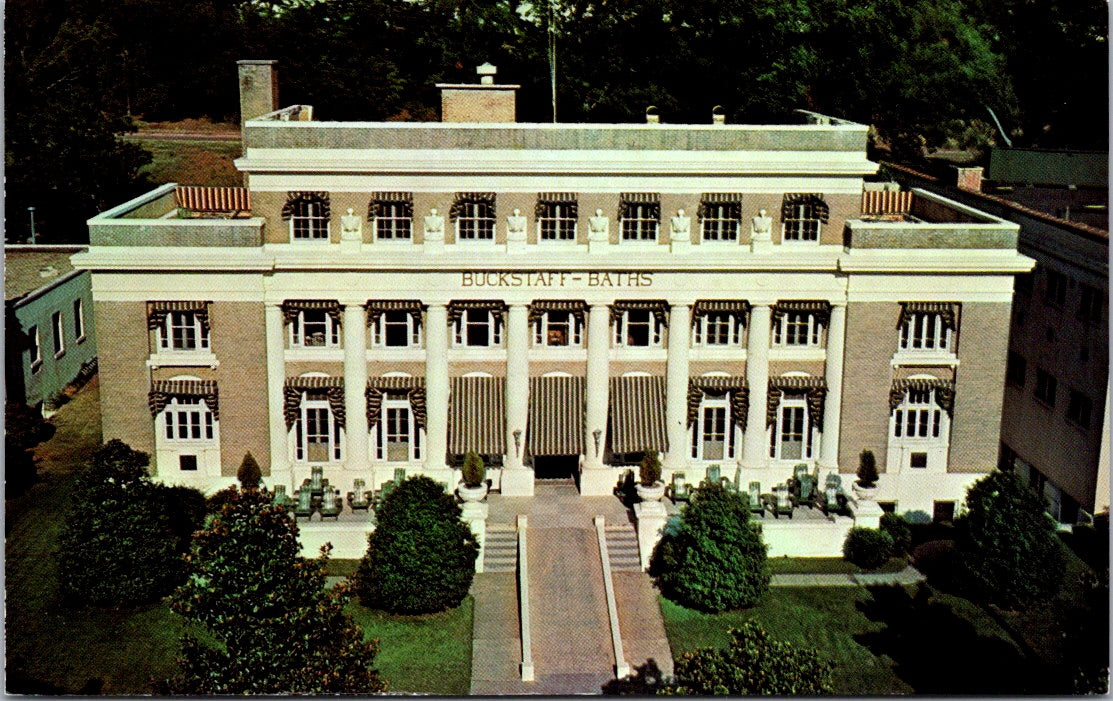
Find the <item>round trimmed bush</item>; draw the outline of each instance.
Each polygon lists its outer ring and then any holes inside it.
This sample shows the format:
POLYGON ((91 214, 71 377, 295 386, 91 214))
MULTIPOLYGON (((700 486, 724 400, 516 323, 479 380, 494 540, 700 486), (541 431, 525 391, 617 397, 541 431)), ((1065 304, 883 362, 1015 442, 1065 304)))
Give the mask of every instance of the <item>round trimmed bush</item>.
POLYGON ((864 569, 870 570, 878 568, 888 560, 893 548, 893 539, 888 533, 882 530, 859 527, 853 527, 848 533, 843 546, 844 559, 864 569))
POLYGON ((880 529, 889 534, 893 541, 892 553, 894 556, 907 554, 911 547, 911 528, 907 521, 900 516, 894 513, 884 513, 880 520, 880 529))

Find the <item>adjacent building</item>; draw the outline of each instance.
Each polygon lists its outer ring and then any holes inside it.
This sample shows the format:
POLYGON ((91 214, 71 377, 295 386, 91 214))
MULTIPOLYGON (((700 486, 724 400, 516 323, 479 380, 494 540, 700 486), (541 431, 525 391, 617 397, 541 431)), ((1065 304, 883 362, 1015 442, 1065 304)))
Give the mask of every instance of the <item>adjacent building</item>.
POLYGON ((848 492, 862 450, 872 450, 882 473, 877 499, 902 513, 948 519, 970 483, 997 466, 1014 275, 1029 272, 1033 261, 1017 252, 1018 225, 925 190, 879 191, 865 185, 878 166, 866 159, 866 126, 802 111, 799 124, 537 124, 515 123, 514 85, 443 85, 443 123, 319 122, 308 106, 277 107, 272 63, 241 62, 245 188, 164 186, 89 220, 90 249, 73 260, 91 274, 98 321, 114 333, 102 339, 101 386, 104 434, 151 452, 159 479, 213 489, 231 481, 246 451, 254 453, 271 483, 299 484, 315 465, 344 490, 357 478, 375 488, 401 469, 451 483, 466 451, 482 454, 502 494, 532 495, 535 480, 574 478, 583 495, 609 494, 647 450, 662 454, 667 479, 679 472, 693 485, 715 464, 732 480, 760 482, 763 493, 787 479, 798 464, 842 475, 848 492))

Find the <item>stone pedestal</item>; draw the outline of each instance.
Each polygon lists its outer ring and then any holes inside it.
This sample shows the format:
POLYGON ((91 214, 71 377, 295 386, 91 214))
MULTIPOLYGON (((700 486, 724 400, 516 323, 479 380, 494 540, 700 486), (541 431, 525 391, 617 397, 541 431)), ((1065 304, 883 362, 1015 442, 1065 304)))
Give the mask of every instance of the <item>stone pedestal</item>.
POLYGON ((501 477, 501 494, 504 496, 525 496, 530 497, 534 496, 534 474, 532 470, 524 467, 515 469, 503 469, 501 477))
POLYGON ((430 209, 430 214, 424 218, 424 251, 427 253, 443 253, 445 249, 444 217, 438 214, 436 208, 430 209))
POLYGON ((651 557, 655 547, 661 538, 668 517, 665 505, 659 502, 641 502, 634 505, 640 558, 642 569, 648 569, 651 557))
POLYGON ((478 574, 483 572, 483 563, 485 544, 486 521, 490 507, 486 503, 472 502, 467 502, 461 505, 462 513, 461 518, 469 527, 477 539, 479 546, 479 554, 475 564, 475 570, 478 574))
POLYGON ((580 490, 581 496, 611 496, 618 481, 619 472, 609 467, 597 468, 585 467, 580 474, 580 490))
POLYGON ((859 500, 854 513, 855 526, 877 529, 880 525, 880 519, 884 512, 876 501, 870 500, 859 500))
POLYGON ((358 253, 362 244, 362 223, 359 216, 354 214, 353 208, 349 208, 346 214, 341 216, 341 229, 340 250, 342 254, 349 254, 358 253))

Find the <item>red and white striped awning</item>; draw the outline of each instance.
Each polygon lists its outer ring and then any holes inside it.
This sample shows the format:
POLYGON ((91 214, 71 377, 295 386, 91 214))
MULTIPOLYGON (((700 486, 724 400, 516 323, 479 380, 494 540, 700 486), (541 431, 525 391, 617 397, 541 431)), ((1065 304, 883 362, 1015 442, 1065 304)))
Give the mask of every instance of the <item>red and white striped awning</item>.
POLYGON ((584 438, 583 419, 585 410, 584 395, 584 378, 567 376, 531 377, 530 386, 527 449, 531 455, 577 455, 583 453, 584 438))
POLYGON ((664 376, 627 376, 610 378, 610 430, 611 452, 616 453, 630 453, 646 451, 664 451, 668 449, 668 445, 665 422, 666 383, 664 376))
POLYGON ((505 392, 505 379, 500 377, 457 377, 451 379, 451 393, 448 422, 448 451, 453 454, 462 454, 473 451, 481 455, 500 455, 506 453, 505 392))
POLYGON ((248 188, 234 187, 183 186, 177 186, 175 190, 176 203, 179 208, 202 212, 242 212, 251 210, 251 196, 248 188))

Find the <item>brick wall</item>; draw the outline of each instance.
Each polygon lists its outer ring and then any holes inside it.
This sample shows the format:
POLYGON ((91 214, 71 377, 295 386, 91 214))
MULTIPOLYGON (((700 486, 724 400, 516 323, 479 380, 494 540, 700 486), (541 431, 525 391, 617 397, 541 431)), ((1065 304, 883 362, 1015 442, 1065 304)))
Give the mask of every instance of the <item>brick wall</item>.
POLYGON ((988 472, 996 467, 998 454, 1008 333, 1011 305, 1007 303, 963 303, 958 353, 960 364, 956 374, 955 406, 952 421, 948 471, 957 473, 988 472))
POLYGON ((149 350, 146 308, 145 302, 107 302, 99 301, 94 304, 98 336, 102 436, 104 441, 118 438, 137 450, 154 454, 154 424, 148 408, 149 372, 145 363, 149 356, 149 350))
POLYGON ((873 450, 879 471, 885 471, 889 420, 889 391, 892 384, 893 370, 890 363, 897 344, 896 324, 899 314, 899 304, 891 302, 850 303, 847 309, 839 452, 840 471, 855 472, 860 452, 865 449, 873 450))
POLYGON ((269 473, 270 458, 267 383, 267 369, 263 304, 255 302, 216 302, 211 307, 212 331, 211 348, 221 364, 217 368, 220 403, 220 426, 222 475, 234 477, 246 452, 250 451, 259 463, 265 474, 269 473))

